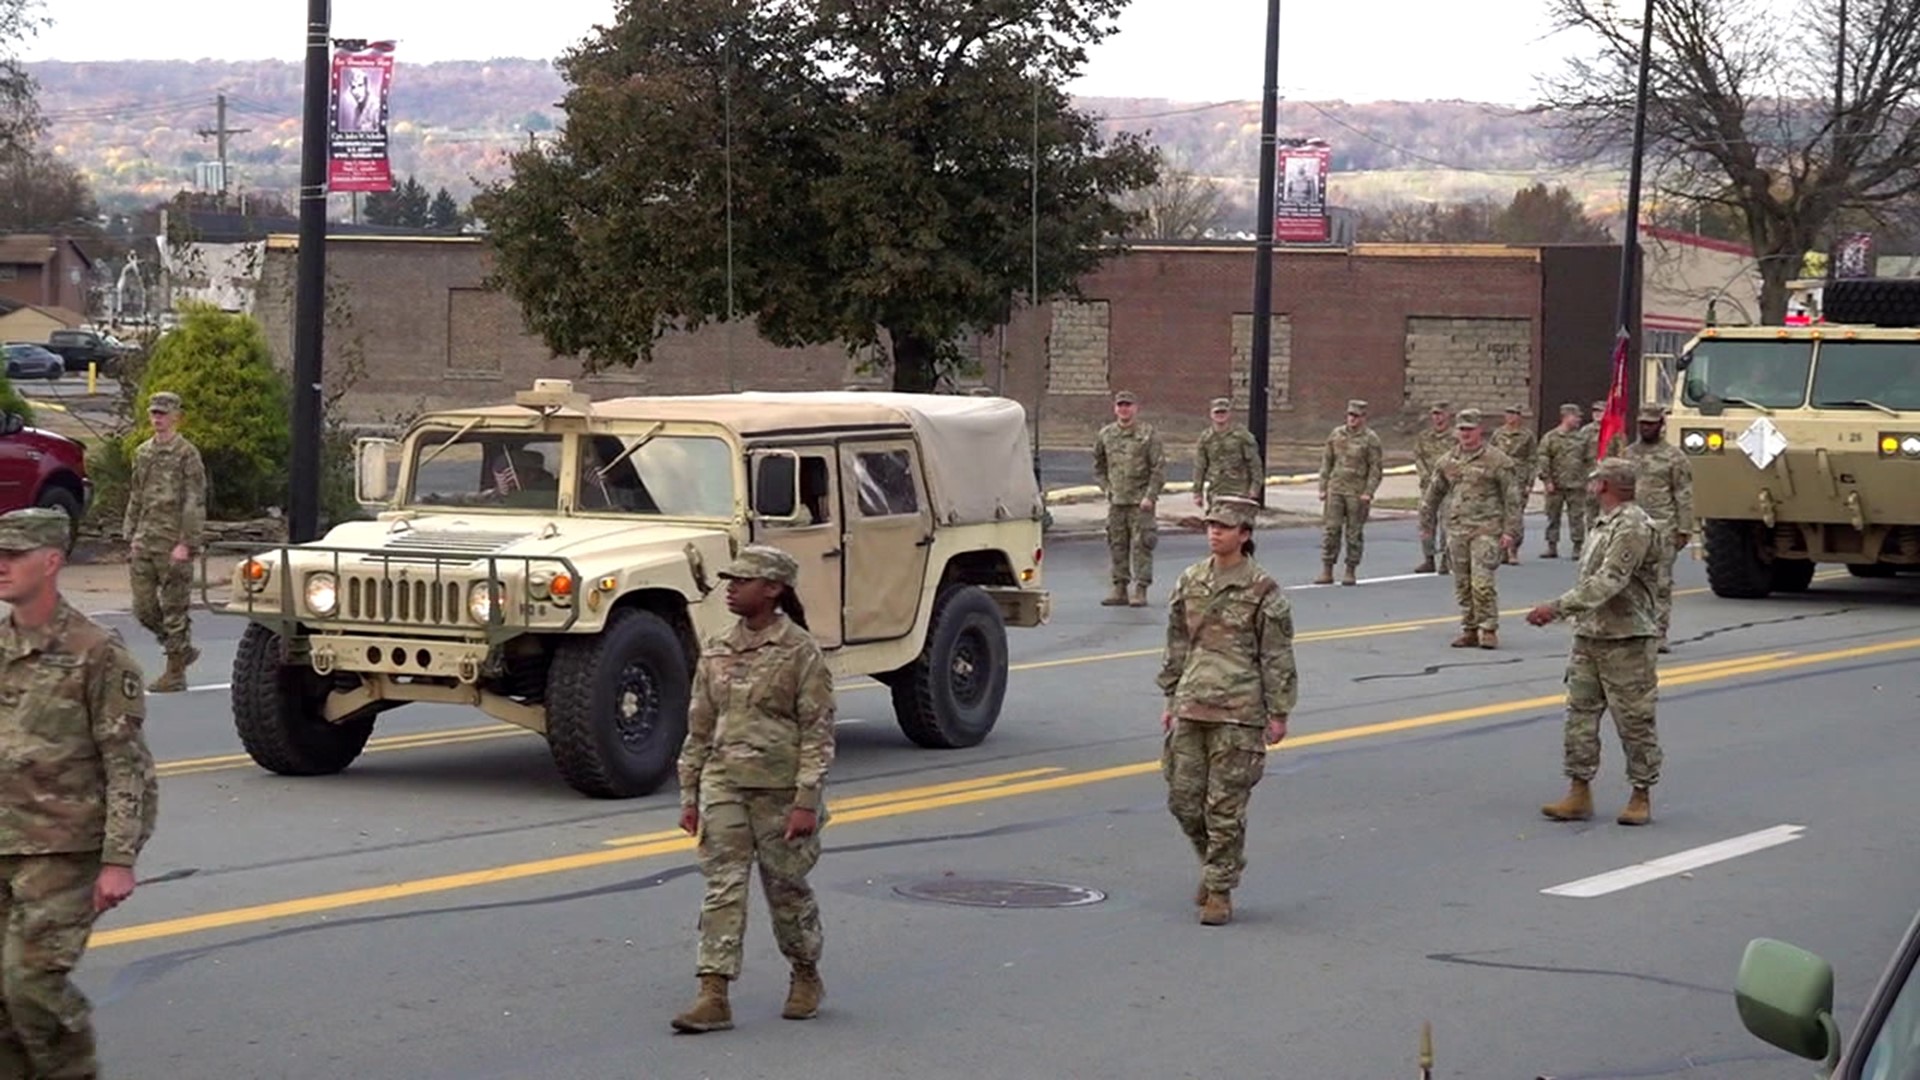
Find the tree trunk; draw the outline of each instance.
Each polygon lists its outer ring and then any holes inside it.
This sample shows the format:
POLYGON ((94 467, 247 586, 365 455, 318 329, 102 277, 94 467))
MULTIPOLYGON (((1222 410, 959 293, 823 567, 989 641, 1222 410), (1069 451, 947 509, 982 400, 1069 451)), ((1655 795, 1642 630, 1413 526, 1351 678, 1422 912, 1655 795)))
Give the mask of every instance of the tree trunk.
POLYGON ((1760 264, 1761 282, 1759 325, 1778 326, 1784 325, 1788 299, 1787 283, 1792 277, 1793 268, 1781 261, 1764 261, 1760 264))
POLYGON ((932 393, 936 388, 938 376, 934 343, 910 332, 888 327, 892 342, 893 388, 897 392, 920 393, 932 393))

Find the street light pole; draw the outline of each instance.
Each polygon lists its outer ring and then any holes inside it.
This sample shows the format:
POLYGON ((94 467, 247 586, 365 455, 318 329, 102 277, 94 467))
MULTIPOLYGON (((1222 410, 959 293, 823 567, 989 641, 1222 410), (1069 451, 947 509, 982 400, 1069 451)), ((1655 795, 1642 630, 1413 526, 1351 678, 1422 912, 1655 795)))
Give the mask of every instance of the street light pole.
MULTIPOLYGON (((1256 207, 1256 257, 1250 351, 1248 421, 1264 477, 1268 452, 1269 381, 1276 176, 1280 0, 1268 0, 1258 193, 1256 207)), ((1258 485, 1257 499, 1265 504, 1265 483, 1258 485)))
POLYGON ((309 0, 305 66, 304 104, 292 386, 292 417, 289 474, 288 538, 291 543, 304 543, 318 537, 321 442, 320 424, 325 287, 329 78, 330 0, 309 0))

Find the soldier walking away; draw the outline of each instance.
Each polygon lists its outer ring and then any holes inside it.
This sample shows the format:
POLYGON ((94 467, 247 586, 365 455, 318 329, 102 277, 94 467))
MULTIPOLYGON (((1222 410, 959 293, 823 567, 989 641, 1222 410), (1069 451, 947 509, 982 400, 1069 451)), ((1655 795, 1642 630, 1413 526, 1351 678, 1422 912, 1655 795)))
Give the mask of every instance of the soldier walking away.
POLYGON ((207 477, 198 449, 178 431, 182 404, 177 394, 162 391, 150 395, 147 409, 155 434, 135 450, 123 529, 130 546, 129 572, 134 613, 140 624, 159 639, 166 657, 166 670, 146 688, 152 692, 177 692, 186 689, 186 671, 201 655, 191 642, 189 613, 193 557, 202 547, 207 497, 207 477))
POLYGON ((1319 494, 1323 507, 1322 571, 1314 584, 1332 584, 1334 561, 1339 554, 1344 533, 1346 563, 1341 585, 1357 585, 1357 571, 1364 553, 1364 531, 1372 501, 1383 478, 1383 446, 1378 434, 1366 424, 1368 403, 1357 399, 1348 401, 1345 423, 1331 432, 1324 450, 1319 479, 1319 494))
POLYGON ((1546 541, 1545 559, 1558 559, 1562 515, 1566 520, 1575 559, 1581 557, 1587 526, 1585 507, 1587 478, 1596 464, 1589 455, 1587 445, 1579 428, 1581 409, 1576 403, 1560 405, 1561 423, 1542 438, 1539 450, 1540 464, 1539 475, 1545 487, 1546 541))
POLYGON ((1655 726, 1657 696, 1655 595, 1662 557, 1656 524, 1635 501, 1638 470, 1629 462, 1616 458, 1601 462, 1594 471, 1591 486, 1603 509, 1580 563, 1576 586, 1557 599, 1534 607, 1526 618, 1531 625, 1544 626, 1562 617, 1574 620, 1574 637, 1567 666, 1564 768, 1571 785, 1564 799, 1541 807, 1543 815, 1559 821, 1587 821, 1593 814, 1590 783, 1600 767, 1600 717, 1611 710, 1622 743, 1632 795, 1617 821, 1623 825, 1645 825, 1651 821, 1650 789, 1658 782, 1663 758, 1655 726))
POLYGON ((1193 497, 1196 506, 1206 506, 1210 499, 1225 496, 1246 497, 1262 502, 1264 493, 1264 470, 1254 438, 1247 428, 1231 423, 1231 403, 1229 398, 1216 398, 1210 403, 1210 427, 1199 438, 1195 449, 1193 497))
POLYGON ((1162 766, 1169 788, 1168 807, 1200 858, 1204 872, 1195 899, 1202 925, 1224 925, 1232 919, 1231 895, 1244 871, 1246 818, 1251 792, 1263 774, 1267 750, 1283 741, 1297 694, 1291 608, 1280 585, 1253 560, 1252 527, 1258 505, 1248 499, 1221 499, 1206 514, 1210 556, 1184 570, 1170 598, 1166 648, 1157 684, 1166 697, 1162 766))
POLYGON ((1165 483, 1165 456, 1161 438, 1151 425, 1138 420, 1136 397, 1125 390, 1114 395, 1115 420, 1098 431, 1092 452, 1096 485, 1105 493, 1109 507, 1107 527, 1112 588, 1102 605, 1144 607, 1153 575, 1153 551, 1157 544, 1156 503, 1165 483))
POLYGON ((1487 443, 1479 409, 1462 409, 1457 417, 1458 447, 1436 464, 1434 479, 1422 499, 1421 530, 1423 541, 1434 534, 1445 503, 1449 544, 1454 566, 1454 594, 1462 613, 1462 633, 1450 644, 1456 648, 1497 649, 1498 601, 1495 578, 1504 552, 1512 549, 1518 539, 1520 506, 1512 460, 1487 443))
POLYGON ((1492 435, 1490 440, 1494 446, 1514 461, 1516 468, 1515 484, 1521 504, 1521 526, 1513 548, 1505 553, 1505 564, 1517 566, 1519 549, 1525 539, 1525 510, 1531 495, 1536 455, 1537 441, 1534 432, 1523 424, 1526 414, 1525 405, 1509 405, 1505 410, 1503 427, 1492 435))
POLYGON ((1668 637, 1672 605, 1673 571, 1679 552, 1687 547, 1694 529, 1691 466, 1683 452, 1662 440, 1666 417, 1664 407, 1649 404, 1640 410, 1637 442, 1625 449, 1624 456, 1635 465, 1638 475, 1637 503, 1655 523, 1662 550, 1661 575, 1655 599, 1660 653, 1670 652, 1668 637))
POLYGON ((135 890, 134 864, 156 824, 157 792, 154 764, 142 732, 146 706, 141 670, 117 635, 71 607, 59 591, 58 579, 70 533, 70 520, 58 510, 27 509, 0 516, 0 598, 13 606, 0 632, 0 741, 10 766, 0 776, 0 965, 0 1077, 92 1078, 98 1074, 90 1002, 67 978, 81 958, 97 916, 126 900, 135 890))
POLYGON ((823 941, 817 900, 806 878, 820 856, 819 830, 826 822, 822 789, 835 752, 833 680, 822 653, 809 632, 796 591, 798 564, 784 550, 751 544, 719 576, 727 581, 727 607, 739 620, 730 631, 707 642, 697 666, 689 710, 688 733, 678 764, 682 807, 680 828, 698 837, 698 860, 706 885, 700 919, 697 999, 671 1023, 679 1032, 698 1033, 732 1028, 728 986, 741 970, 749 875, 757 863, 778 947, 793 969, 782 1017, 798 1020, 814 1017, 825 991, 818 970, 823 941))
MULTIPOLYGON (((1458 446, 1458 438, 1451 425, 1452 415, 1450 402, 1440 401, 1432 404, 1429 415, 1432 424, 1416 436, 1414 449, 1416 470, 1422 497, 1426 494, 1433 479, 1438 461, 1458 446)), ((1443 523, 1436 537, 1422 536, 1423 561, 1415 568, 1415 573, 1434 573, 1436 569, 1436 545, 1439 552, 1438 572, 1445 575, 1451 571, 1443 523)))

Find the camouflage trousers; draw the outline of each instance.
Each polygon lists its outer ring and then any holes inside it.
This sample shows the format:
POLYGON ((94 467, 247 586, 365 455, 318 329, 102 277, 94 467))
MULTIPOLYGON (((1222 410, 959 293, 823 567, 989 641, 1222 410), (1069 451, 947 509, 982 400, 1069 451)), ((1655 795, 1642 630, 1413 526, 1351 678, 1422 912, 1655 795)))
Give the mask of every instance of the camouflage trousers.
POLYGON ((1656 529, 1656 542, 1660 547, 1659 571, 1656 582, 1655 601, 1659 640, 1663 642, 1667 641, 1671 615, 1674 571, 1679 552, 1675 530, 1668 526, 1658 525, 1656 529))
POLYGON ((1545 538, 1548 545, 1557 547, 1561 533, 1561 519, 1564 513, 1574 551, 1578 552, 1583 548, 1588 525, 1584 494, 1568 494, 1563 490, 1545 495, 1545 512, 1547 519, 1545 538))
POLYGON ((1109 506, 1107 527, 1110 561, 1110 580, 1118 586, 1130 582, 1144 586, 1153 582, 1153 552, 1157 544, 1157 519, 1154 511, 1140 509, 1138 504, 1115 504, 1109 506))
POLYGON ((1575 636, 1565 676, 1567 713, 1564 734, 1564 766, 1567 777, 1590 782, 1598 772, 1601 758, 1600 720, 1603 712, 1611 711, 1625 753, 1627 778, 1634 786, 1650 787, 1658 782, 1663 758, 1656 733, 1655 718, 1658 689, 1656 670, 1657 640, 1650 637, 1609 639, 1575 636))
POLYGON ((1504 555, 1497 536, 1456 533, 1449 542, 1455 600, 1462 613, 1462 627, 1468 630, 1497 631, 1499 610, 1496 577, 1504 555))
POLYGON ((0 856, 0 916, 4 916, 4 944, 0 946, 0 1013, 0 1077, 46 1080, 91 1080, 98 1075, 90 1003, 67 977, 82 957, 94 922, 93 891, 102 866, 98 851, 66 854, 0 856))
MULTIPOLYGON (((723 802, 703 802, 697 852, 706 887, 701 911, 697 974, 720 974, 732 979, 740 973, 746 925, 748 878, 757 863, 778 949, 792 962, 817 963, 822 951, 822 936, 818 902, 806 878, 821 855, 820 833, 790 842, 784 836, 795 795, 792 789, 730 791, 723 802)), ((823 805, 818 824, 824 829, 828 816, 823 805)))
POLYGON ((168 551, 152 552, 140 551, 131 558, 129 571, 134 615, 140 624, 159 639, 164 651, 170 655, 184 653, 190 645, 190 597, 193 569, 192 562, 174 563, 168 551))
POLYGON ((1246 818, 1252 790, 1262 777, 1266 755, 1264 727, 1177 719, 1163 742, 1162 770, 1169 786, 1168 808, 1193 846, 1203 866, 1203 881, 1210 892, 1228 892, 1238 886, 1245 863, 1246 818))
POLYGON ((1356 567, 1361 563, 1365 545, 1365 528, 1370 512, 1370 502, 1365 501, 1357 494, 1330 493, 1326 496, 1323 517, 1322 563, 1332 564, 1341 551, 1343 535, 1346 565, 1356 567))

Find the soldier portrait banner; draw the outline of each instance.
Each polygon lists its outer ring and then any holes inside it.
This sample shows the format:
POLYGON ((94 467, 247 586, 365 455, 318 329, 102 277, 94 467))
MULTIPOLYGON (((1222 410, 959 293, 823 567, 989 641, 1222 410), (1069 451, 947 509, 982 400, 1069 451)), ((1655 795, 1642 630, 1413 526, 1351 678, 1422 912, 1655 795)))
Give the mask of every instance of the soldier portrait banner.
POLYGON ((328 189, 337 192, 387 192, 393 189, 389 155, 390 94, 393 74, 392 42, 350 43, 357 48, 337 47, 332 61, 328 189))

